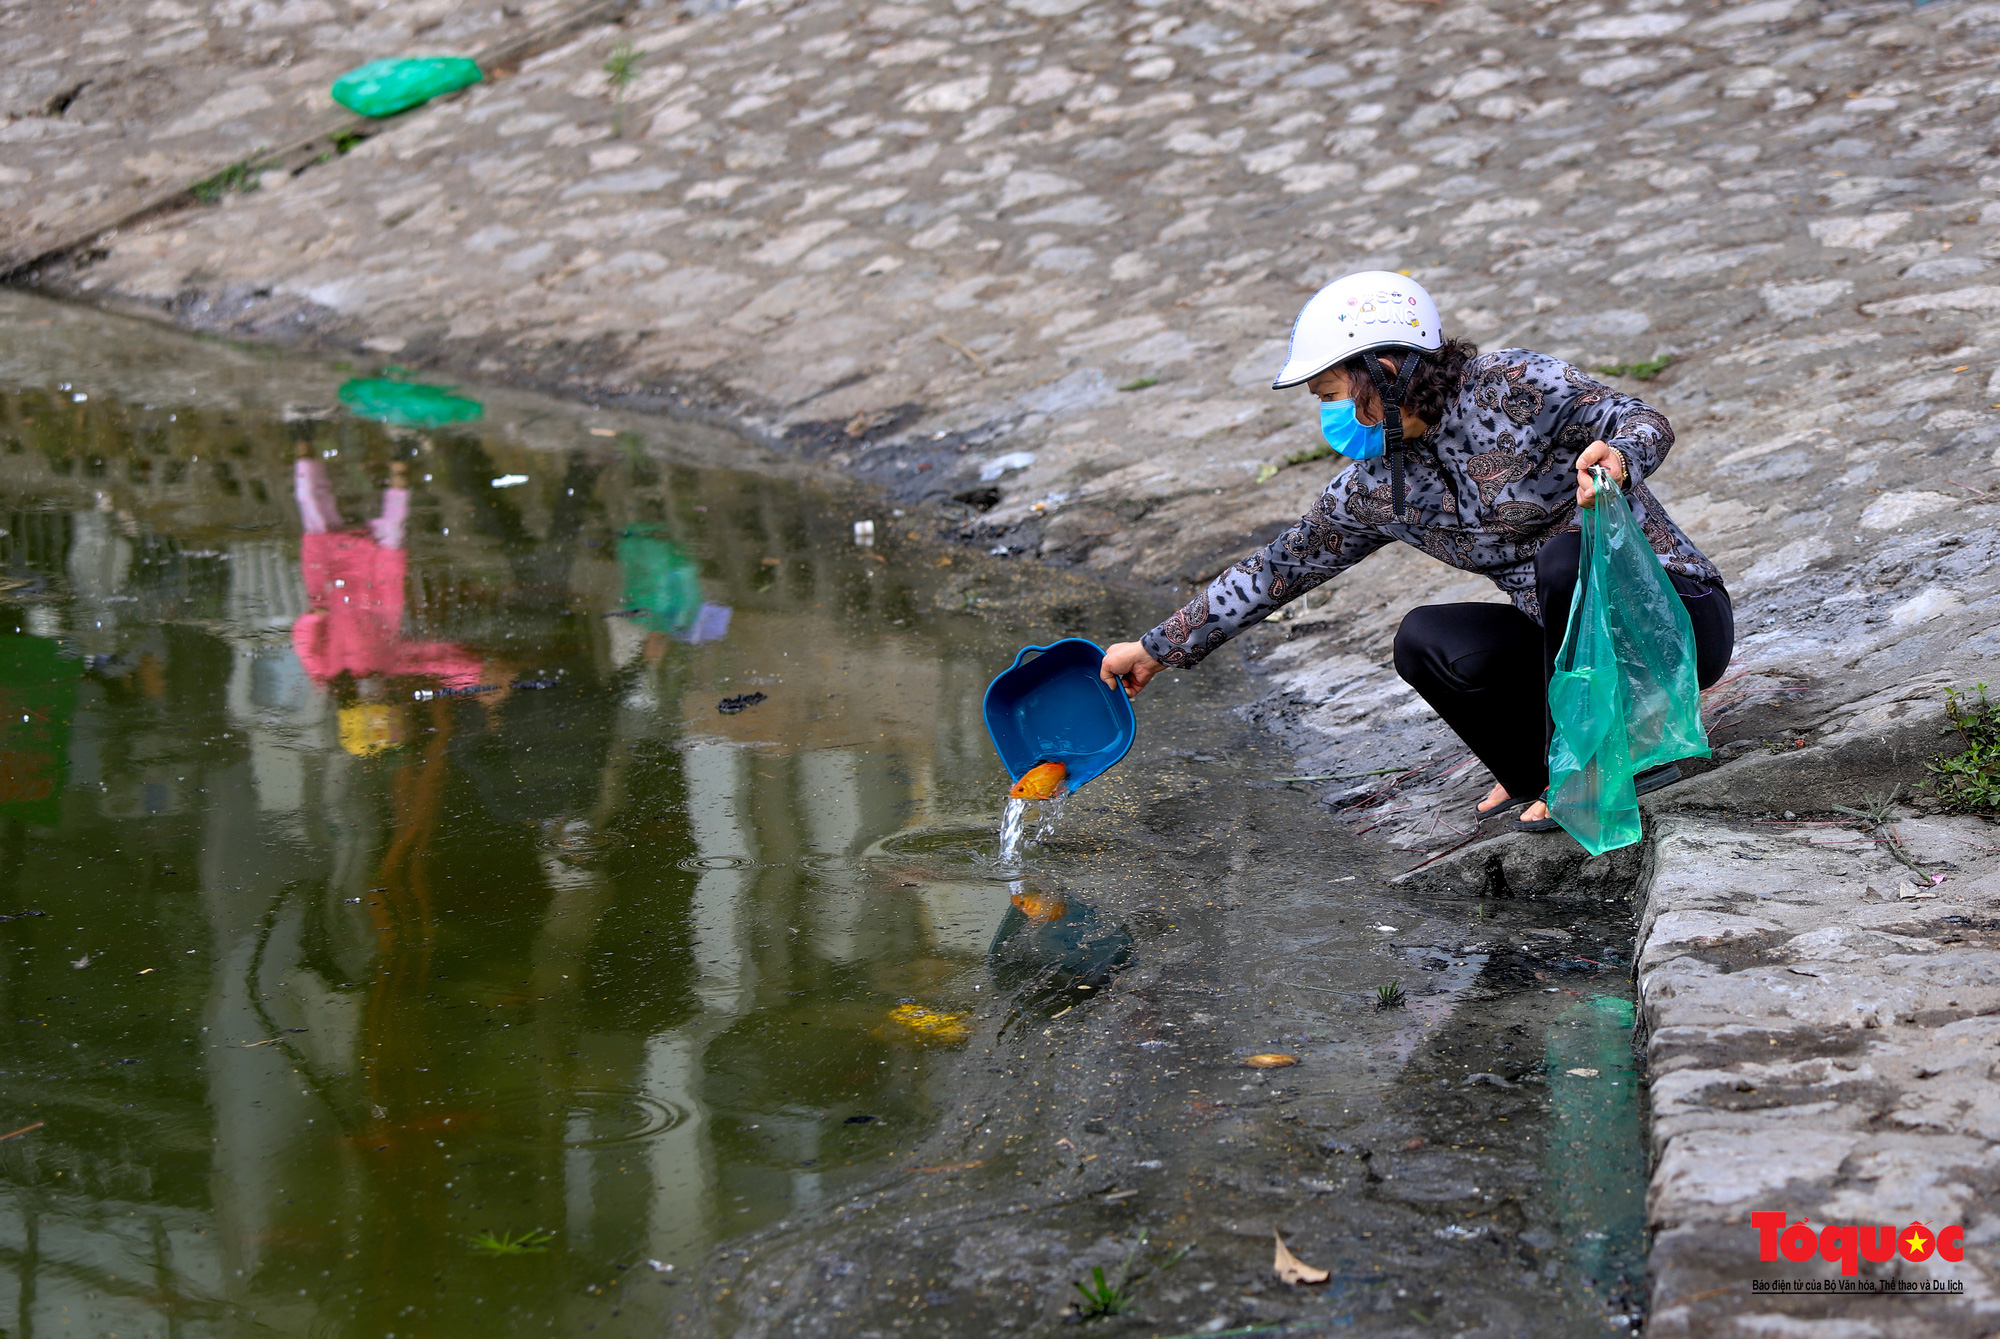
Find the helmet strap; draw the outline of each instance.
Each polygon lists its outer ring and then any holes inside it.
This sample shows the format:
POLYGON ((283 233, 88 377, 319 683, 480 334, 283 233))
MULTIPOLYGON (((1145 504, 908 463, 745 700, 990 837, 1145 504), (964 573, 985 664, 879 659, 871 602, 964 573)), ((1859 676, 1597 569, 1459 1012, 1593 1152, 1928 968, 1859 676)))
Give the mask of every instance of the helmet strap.
POLYGON ((1408 521, 1403 453, 1404 447, 1401 403, 1412 382, 1421 351, 1410 349, 1403 352, 1401 364, 1392 384, 1375 351, 1364 352, 1361 356, 1383 406, 1385 454, 1389 457, 1393 514, 1398 521, 1408 521))

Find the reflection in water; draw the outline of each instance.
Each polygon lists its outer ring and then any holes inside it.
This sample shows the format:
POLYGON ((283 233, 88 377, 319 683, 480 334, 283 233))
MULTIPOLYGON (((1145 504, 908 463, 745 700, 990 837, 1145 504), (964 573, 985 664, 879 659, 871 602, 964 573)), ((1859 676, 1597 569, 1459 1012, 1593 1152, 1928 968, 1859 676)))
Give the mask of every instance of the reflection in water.
MULTIPOLYGON (((531 449, 494 427, 389 425, 303 409, 289 424, 208 390, 89 398, 0 386, 0 916, 0 1117, 44 1128, 0 1147, 0 1324, 9 1333, 424 1335, 657 1331, 674 1283, 716 1242, 820 1203, 923 1132, 995 939, 1033 990, 1100 980, 1131 951, 1079 910, 1028 930, 983 855, 998 772, 978 720, 979 690, 1021 631, 997 620, 933 614, 932 574, 887 526, 868 555, 847 543, 851 515, 795 483, 594 449, 580 429, 531 449), (473 1235, 554 1232, 548 1252, 496 1260, 471 1249, 473 1235), (757 691, 767 700, 739 716, 717 714, 718 698, 757 691), (949 832, 938 850, 897 849, 898 834, 949 832)), ((330 404, 338 382, 281 392, 330 404)))
POLYGON ((451 394, 448 388, 384 378, 354 378, 341 385, 338 392, 339 401, 360 417, 403 427, 439 427, 447 424, 474 421, 483 416, 483 406, 476 401, 451 394))
POLYGON ((1015 1000, 1008 1024, 1024 1017, 1065 1009, 1102 986, 1132 962, 1134 938, 1125 927, 1103 925, 1095 909, 1063 894, 1016 881, 1013 885, 1008 909, 996 931, 988 954, 992 977, 998 989, 1015 1000))
POLYGON ((732 609, 703 600, 696 562, 665 537, 660 526, 628 526, 618 541, 618 559, 623 575, 626 613, 651 634, 667 634, 679 640, 699 644, 726 636, 732 609))
POLYGON ((59 812, 58 797, 64 784, 69 732, 80 668, 74 658, 64 656, 56 639, 23 634, 0 638, 0 811, 23 820, 53 821, 59 812))
POLYGON ((1568 1258, 1613 1312, 1636 1313, 1643 1307, 1646 1270, 1645 1184, 1648 1170, 1639 1066, 1633 1043, 1635 1010, 1631 1000, 1611 995, 1597 995, 1573 1005, 1551 1024, 1546 1034, 1547 1078, 1554 1125, 1547 1148, 1548 1171, 1568 1258))
POLYGON ((402 461, 392 467, 397 482, 381 491, 381 514, 363 527, 344 531, 323 460, 300 458, 295 465, 295 489, 303 530, 300 545, 300 573, 310 610, 292 625, 293 643, 302 665, 317 683, 326 684, 345 674, 359 680, 398 675, 432 676, 455 688, 478 683, 480 666, 476 658, 450 643, 411 640, 403 634, 407 564, 404 538, 410 502, 402 461))

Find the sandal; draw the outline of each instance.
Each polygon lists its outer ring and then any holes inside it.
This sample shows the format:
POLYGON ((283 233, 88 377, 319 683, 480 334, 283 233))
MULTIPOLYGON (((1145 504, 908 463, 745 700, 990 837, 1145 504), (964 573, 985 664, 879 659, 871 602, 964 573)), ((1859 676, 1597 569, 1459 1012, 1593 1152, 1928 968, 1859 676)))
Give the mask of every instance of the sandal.
MULTIPOLYGON (((1634 778, 1635 794, 1643 794, 1663 788, 1682 779, 1682 774, 1677 763, 1669 763, 1640 774, 1634 778)), ((1537 820, 1518 819, 1515 825, 1517 830, 1527 832, 1548 832, 1558 830, 1561 825, 1552 816, 1537 820)), ((1546 805, 1548 797, 1545 791, 1539 798, 1546 805)))
POLYGON ((1635 794, 1642 795, 1682 780, 1683 774, 1676 763, 1668 763, 1639 774, 1634 779, 1635 794))
POLYGON ((1476 801, 1474 806, 1475 818, 1482 821, 1487 818, 1501 815, 1530 803, 1529 799, 1511 797, 1490 808, 1480 809, 1476 801))
MULTIPOLYGON (((1561 825, 1552 817, 1545 817, 1540 819, 1530 820, 1524 818, 1516 820, 1515 829, 1524 832, 1544 833, 1559 830, 1561 825)), ((1536 798, 1546 806, 1548 800, 1548 795, 1546 791, 1536 798)))

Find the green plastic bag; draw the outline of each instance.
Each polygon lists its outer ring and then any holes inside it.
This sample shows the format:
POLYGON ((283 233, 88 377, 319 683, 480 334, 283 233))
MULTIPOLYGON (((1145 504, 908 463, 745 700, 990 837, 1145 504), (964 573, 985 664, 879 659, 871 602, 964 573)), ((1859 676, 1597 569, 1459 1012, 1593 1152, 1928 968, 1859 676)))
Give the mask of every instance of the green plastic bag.
POLYGON ((379 59, 350 71, 333 81, 330 94, 337 103, 361 115, 378 118, 391 116, 440 96, 481 81, 482 75, 475 61, 462 57, 379 59))
POLYGON ((351 379, 338 390, 338 399, 358 416, 404 427, 436 427, 451 423, 474 421, 483 416, 483 406, 475 400, 450 394, 449 388, 383 379, 351 379))
POLYGON ((1710 753, 1702 721, 1692 628, 1686 611, 1624 496, 1604 471, 1598 470, 1596 505, 1579 513, 1582 536, 1578 588, 1547 695, 1555 729, 1548 760, 1550 814, 1592 855, 1634 844, 1642 837, 1633 778, 1654 766, 1710 753))

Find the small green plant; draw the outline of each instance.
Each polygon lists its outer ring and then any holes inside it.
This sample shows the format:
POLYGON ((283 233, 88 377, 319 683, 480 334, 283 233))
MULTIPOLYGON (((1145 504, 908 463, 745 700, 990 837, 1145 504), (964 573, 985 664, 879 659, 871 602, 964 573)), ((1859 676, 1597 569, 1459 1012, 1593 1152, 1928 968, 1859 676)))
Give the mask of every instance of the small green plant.
POLYGON ((540 1229, 532 1229, 518 1233, 483 1231, 475 1234, 469 1239, 474 1250, 481 1253, 499 1256, 512 1256, 545 1253, 554 1236, 552 1232, 540 1229))
POLYGON ((1333 456, 1335 453, 1330 446, 1323 442, 1311 448, 1287 455, 1284 459, 1286 466, 1304 464, 1333 456))
POLYGON ((337 132, 332 136, 331 141, 336 155, 344 155, 364 141, 366 136, 358 132, 349 130, 337 132))
POLYGON ((1142 376, 1118 387, 1117 390, 1121 392, 1132 392, 1142 390, 1159 384, 1160 378, 1149 376, 1142 376))
POLYGON ((1074 1285, 1084 1297, 1080 1313, 1085 1320, 1122 1314, 1130 1309, 1133 1300, 1131 1294, 1122 1286, 1108 1282, 1102 1266, 1093 1266, 1093 1284, 1078 1282, 1074 1285))
POLYGON ((213 205, 232 192, 245 193, 257 189, 258 184, 256 168, 252 162, 244 161, 233 164, 210 176, 191 183, 188 190, 197 201, 205 205, 213 205))
POLYGON ((2000 809, 2000 713, 1988 699, 1986 685, 1980 684, 1968 691, 1946 690, 1947 733, 1956 732, 1965 749, 1956 755, 1939 757, 1928 764, 1930 790, 1951 809, 1989 813, 2000 809))
POLYGON ((1148 1243, 1148 1230, 1142 1229, 1118 1269, 1116 1281, 1109 1280, 1103 1267, 1093 1266, 1091 1281, 1074 1283, 1084 1300, 1079 1305, 1079 1319, 1088 1320, 1124 1314, 1133 1306, 1138 1284, 1155 1273, 1163 1273, 1178 1264, 1193 1248, 1185 1244, 1161 1260, 1134 1273, 1132 1267, 1148 1243))
POLYGON ((1641 381, 1651 381, 1672 364, 1674 360, 1670 355, 1661 355, 1652 359, 1615 365, 1600 366, 1595 369, 1600 375, 1627 377, 1641 381))
POLYGON ((621 42, 613 47, 603 67, 613 98, 613 138, 622 138, 622 110, 626 91, 636 77, 641 55, 630 42, 621 42))
POLYGON ((1376 988, 1376 1008, 1381 1009, 1400 1007, 1406 1003, 1406 995, 1398 979, 1376 988))

